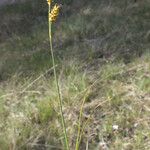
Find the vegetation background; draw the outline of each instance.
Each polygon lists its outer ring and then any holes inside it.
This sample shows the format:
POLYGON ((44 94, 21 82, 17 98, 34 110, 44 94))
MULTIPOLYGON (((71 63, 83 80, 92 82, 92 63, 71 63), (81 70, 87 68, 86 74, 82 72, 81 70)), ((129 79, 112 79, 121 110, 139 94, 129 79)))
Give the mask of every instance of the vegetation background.
MULTIPOLYGON (((54 2, 62 4, 60 15, 53 27, 53 35, 54 51, 57 62, 57 71, 59 74, 59 81, 63 98, 63 110, 67 126, 67 132, 69 136, 69 142, 71 149, 74 149, 77 133, 79 113, 84 100, 83 111, 81 122, 82 134, 80 144, 80 149, 93 150, 150 150, 150 49, 150 0, 140 0, 136 2, 132 0, 55 0, 54 2)), ((58 105, 57 100, 57 94, 52 69, 52 62, 50 58, 49 42, 48 38, 47 5, 46 1, 42 0, 28 0, 21 3, 9 3, 0 7, 0 111, 0 150, 38 150, 63 149, 63 138, 58 105)))

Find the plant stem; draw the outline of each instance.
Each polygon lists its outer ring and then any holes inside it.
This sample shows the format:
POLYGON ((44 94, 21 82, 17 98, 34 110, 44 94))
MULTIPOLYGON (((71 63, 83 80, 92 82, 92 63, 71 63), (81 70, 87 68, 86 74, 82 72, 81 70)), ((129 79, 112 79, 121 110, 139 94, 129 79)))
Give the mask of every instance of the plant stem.
MULTIPOLYGON (((62 105, 62 99, 60 91, 60 88, 58 80, 55 65, 56 67, 55 63, 55 59, 53 51, 52 38, 52 23, 53 22, 49 21, 49 17, 48 19, 49 25, 49 37, 50 47, 52 60, 53 66, 54 76, 56 84, 57 91, 58 95, 59 105, 61 117, 61 121, 63 129, 63 130, 65 141, 66 150, 69 150, 69 145, 67 136, 66 127, 64 116, 62 107, 63 103, 62 105)), ((50 13, 51 9, 51 6, 49 5, 48 13, 50 13)))
POLYGON ((78 125, 78 130, 76 142, 75 150, 79 150, 80 143, 81 131, 81 124, 82 120, 83 108, 86 98, 86 95, 85 95, 82 102, 80 110, 79 118, 78 125))

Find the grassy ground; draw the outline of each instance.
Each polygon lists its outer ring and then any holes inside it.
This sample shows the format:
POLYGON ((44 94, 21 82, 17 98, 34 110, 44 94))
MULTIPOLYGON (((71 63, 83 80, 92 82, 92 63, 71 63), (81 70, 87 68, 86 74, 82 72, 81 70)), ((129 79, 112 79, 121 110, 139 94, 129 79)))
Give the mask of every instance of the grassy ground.
MULTIPOLYGON (((149 44, 150 38, 148 17, 150 17, 150 2, 147 0, 136 3, 123 0, 122 1, 116 0, 112 2, 107 0, 79 1, 67 1, 62 1, 63 5, 61 15, 54 27, 54 44, 55 54, 57 61, 57 68, 63 99, 63 109, 65 116, 71 149, 74 149, 78 123, 79 114, 83 100, 85 100, 81 124, 83 132, 82 133, 80 149, 99 150, 103 150, 107 149, 114 150, 150 150, 150 119, 149 115, 150 107, 150 53, 149 44)), ((47 12, 46 3, 39 1, 34 2, 29 1, 21 5, 19 4, 0 8, 1 15, 0 30, 0 127, 0 149, 5 150, 10 149, 14 150, 31 149, 35 150, 48 149, 62 149, 63 141, 62 130, 59 118, 60 116, 57 100, 57 96, 52 69, 52 64, 49 51, 47 21, 47 12)))

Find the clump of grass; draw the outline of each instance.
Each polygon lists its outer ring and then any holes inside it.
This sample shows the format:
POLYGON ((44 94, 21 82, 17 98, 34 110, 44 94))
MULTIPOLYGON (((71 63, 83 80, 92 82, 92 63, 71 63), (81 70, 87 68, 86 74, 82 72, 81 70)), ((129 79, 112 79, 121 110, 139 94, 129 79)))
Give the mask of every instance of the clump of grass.
POLYGON ((38 101, 37 108, 39 111, 39 121, 42 123, 44 123, 49 122, 47 121, 54 117, 54 111, 50 102, 51 102, 48 98, 47 100, 45 99, 43 103, 43 100, 39 102, 38 101))

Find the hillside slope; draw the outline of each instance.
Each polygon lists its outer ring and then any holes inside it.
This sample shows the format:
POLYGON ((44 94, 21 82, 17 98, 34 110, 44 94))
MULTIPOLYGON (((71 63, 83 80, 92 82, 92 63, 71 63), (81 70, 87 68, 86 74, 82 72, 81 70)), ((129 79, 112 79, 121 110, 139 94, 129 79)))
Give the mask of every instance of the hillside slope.
MULTIPOLYGON (((72 150, 75 146, 75 140, 77 136, 78 120, 82 104, 84 100, 82 119, 81 122, 82 133, 80 149, 99 150, 104 150, 108 149, 113 150, 150 150, 150 118, 149 114, 150 108, 150 28, 150 0, 144 0, 136 3, 130 0, 114 0, 113 2, 109 0, 75 0, 65 0, 60 3, 62 3, 62 9, 57 21, 53 26, 54 47, 57 64, 57 69, 63 100, 63 111, 65 116, 69 138, 69 143, 72 150)), ((0 148, 3 150, 12 149, 16 150, 29 149, 37 150, 62 149, 63 143, 62 130, 61 128, 57 94, 52 69, 52 63, 49 48, 47 20, 47 4, 41 0, 35 1, 29 0, 21 4, 9 5, 0 8, 0 16, 2 21, 0 23, 0 148)))

